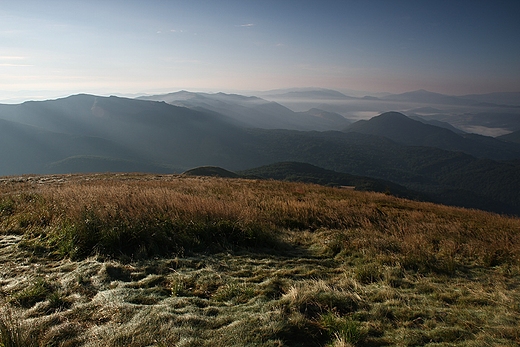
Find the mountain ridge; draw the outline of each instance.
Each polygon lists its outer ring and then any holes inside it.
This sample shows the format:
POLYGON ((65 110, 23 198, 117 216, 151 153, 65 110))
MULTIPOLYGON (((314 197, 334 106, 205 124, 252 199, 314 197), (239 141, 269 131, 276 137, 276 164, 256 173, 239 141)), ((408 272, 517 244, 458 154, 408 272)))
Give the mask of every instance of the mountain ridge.
MULTIPOLYGON (((179 173, 198 166, 218 166, 238 171, 281 162, 303 162, 328 170, 389 181, 425 195, 431 201, 504 213, 520 214, 520 167, 512 161, 506 162, 479 158, 460 152, 430 147, 399 143, 380 134, 363 134, 356 132, 328 131, 307 131, 251 128, 235 125, 231 119, 215 112, 197 110, 171 105, 165 102, 89 95, 75 95, 67 98, 0 107, 0 175, 52 173, 53 169, 64 173, 90 170, 91 166, 99 170, 140 170, 179 173)), ((448 130, 423 124, 400 115, 396 119, 444 134, 448 130)), ((508 144, 491 138, 481 138, 471 135, 469 140, 478 141, 493 152, 495 142, 508 144)))
POLYGON ((253 96, 244 96, 235 94, 217 93, 213 94, 207 93, 196 93, 181 91, 182 92, 143 97, 138 99, 145 100, 163 101, 173 105, 181 106, 202 111, 206 110, 217 113, 234 120, 236 125, 247 127, 251 127, 269 129, 277 129, 279 128, 297 130, 337 130, 349 123, 340 115, 341 118, 327 118, 319 117, 307 112, 295 112, 288 108, 278 103, 253 96))
POLYGON ((430 124, 426 124, 420 121, 412 119, 399 112, 385 112, 378 116, 374 117, 369 120, 361 120, 348 126, 344 131, 349 132, 358 132, 366 134, 382 136, 386 137, 394 141, 408 145, 433 147, 453 151, 461 151, 479 158, 487 158, 499 160, 507 160, 520 158, 520 146, 509 144, 494 138, 471 134, 458 134, 449 129, 430 124))

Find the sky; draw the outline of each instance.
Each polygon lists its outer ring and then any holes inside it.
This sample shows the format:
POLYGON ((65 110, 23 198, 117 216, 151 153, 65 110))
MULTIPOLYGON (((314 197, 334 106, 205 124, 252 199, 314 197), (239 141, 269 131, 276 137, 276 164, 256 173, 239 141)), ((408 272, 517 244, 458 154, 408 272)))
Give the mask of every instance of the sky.
POLYGON ((124 0, 57 1, 53 0, 0 0, 0 102, 57 97, 80 93, 128 95, 162 93, 180 90, 224 92, 255 91, 297 87, 321 87, 343 91, 358 90, 370 93, 382 92, 399 93, 421 89, 452 95, 479 93, 520 91, 520 1, 514 1, 374 0, 311 1, 301 0, 242 0, 238 1, 216 0, 124 0))

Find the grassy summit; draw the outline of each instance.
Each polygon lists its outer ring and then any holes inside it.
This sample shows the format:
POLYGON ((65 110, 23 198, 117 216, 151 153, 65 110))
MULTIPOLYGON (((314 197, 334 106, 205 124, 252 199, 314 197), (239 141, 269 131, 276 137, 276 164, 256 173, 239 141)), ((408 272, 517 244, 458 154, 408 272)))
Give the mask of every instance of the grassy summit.
POLYGON ((406 346, 516 346, 520 341, 520 251, 520 220, 483 212, 410 201, 376 193, 368 193, 306 184, 271 181, 181 176, 166 176, 119 174, 5 178, 0 181, 0 346, 406 346))

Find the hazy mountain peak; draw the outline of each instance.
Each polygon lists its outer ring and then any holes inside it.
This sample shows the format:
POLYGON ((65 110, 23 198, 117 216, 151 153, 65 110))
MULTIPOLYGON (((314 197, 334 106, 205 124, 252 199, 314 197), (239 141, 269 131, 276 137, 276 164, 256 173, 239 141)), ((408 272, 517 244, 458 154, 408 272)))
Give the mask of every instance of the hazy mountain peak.
POLYGON ((267 97, 278 98, 301 99, 301 98, 308 99, 324 99, 322 100, 330 99, 334 100, 349 99, 355 99, 338 91, 330 89, 318 88, 295 88, 291 89, 285 89, 277 90, 265 93, 267 97))
POLYGON ((437 93, 425 90, 426 89, 418 89, 420 90, 413 91, 410 93, 421 94, 432 94, 443 95, 438 93, 437 93))
POLYGON ((412 120, 402 113, 395 111, 390 111, 381 114, 378 116, 373 117, 372 119, 377 120, 390 120, 394 121, 399 120, 401 121, 406 120, 412 120))

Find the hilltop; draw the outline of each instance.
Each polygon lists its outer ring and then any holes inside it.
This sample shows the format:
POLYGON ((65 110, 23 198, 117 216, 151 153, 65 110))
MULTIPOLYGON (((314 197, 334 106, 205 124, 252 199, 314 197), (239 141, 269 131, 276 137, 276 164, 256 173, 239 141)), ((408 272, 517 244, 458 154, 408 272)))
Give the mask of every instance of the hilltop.
POLYGON ((2 284, 0 314, 0 344, 7 346, 189 346, 386 346, 390 345, 459 346, 492 345, 513 346, 519 343, 520 220, 488 213, 407 200, 380 194, 289 182, 176 175, 100 174, 7 177, 0 180, 0 276, 2 284))

